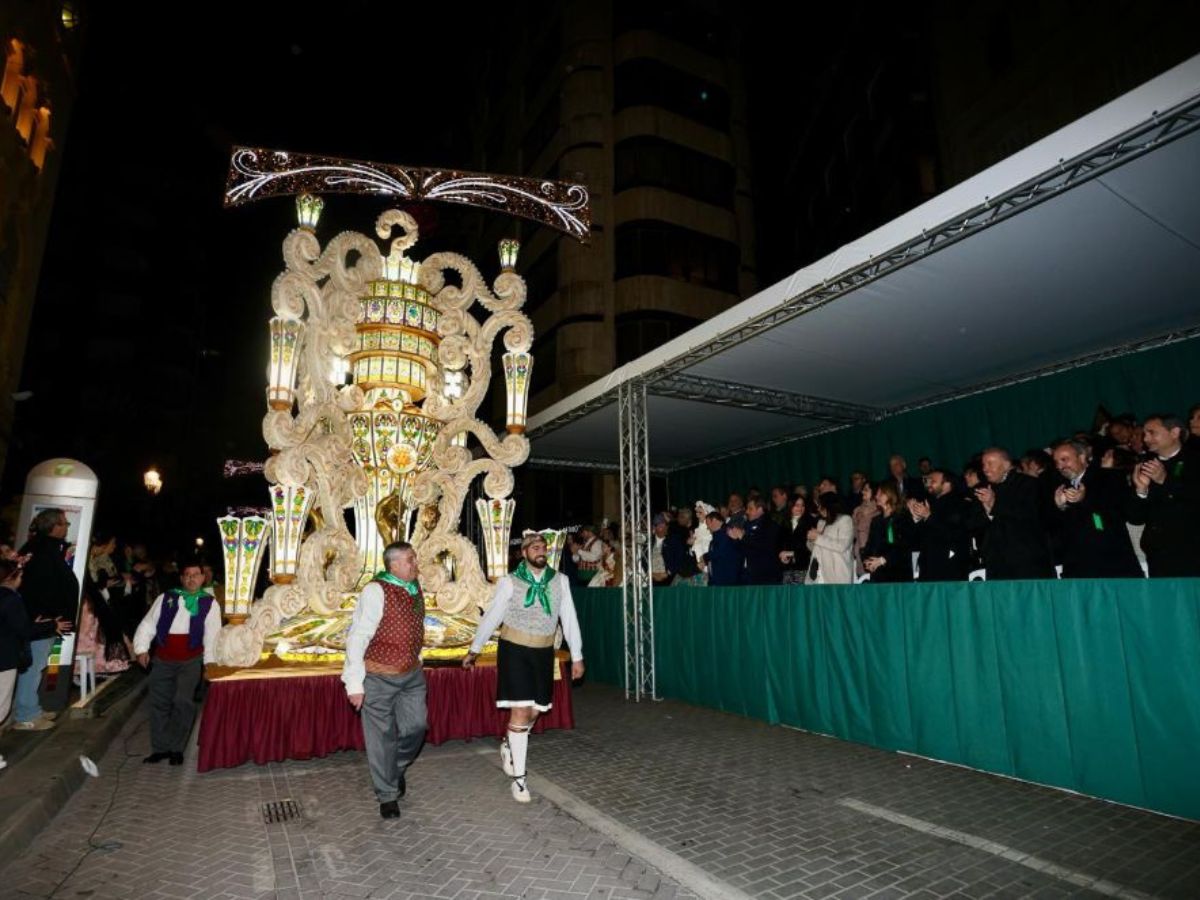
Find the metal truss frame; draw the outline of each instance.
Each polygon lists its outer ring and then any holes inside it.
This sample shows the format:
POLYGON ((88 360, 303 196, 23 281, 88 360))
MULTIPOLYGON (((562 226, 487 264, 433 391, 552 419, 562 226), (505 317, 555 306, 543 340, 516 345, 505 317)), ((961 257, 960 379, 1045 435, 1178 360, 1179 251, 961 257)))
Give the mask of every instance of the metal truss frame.
POLYGON ((832 424, 850 424, 873 420, 881 414, 881 410, 808 395, 681 373, 655 382, 648 388, 653 395, 670 397, 807 418, 832 424))
POLYGON ((1114 138, 1050 170, 974 207, 961 216, 924 231, 920 236, 785 301, 765 313, 679 355, 644 376, 653 381, 664 379, 869 283, 1015 215, 1069 189, 1097 177, 1168 142, 1200 128, 1200 96, 1191 99, 1114 138))
POLYGON ((653 582, 651 576, 651 508, 650 504, 647 399, 646 383, 640 379, 630 379, 618 387, 618 408, 621 497, 621 521, 620 525, 625 674, 625 697, 638 701, 657 698, 655 671, 653 582))
MULTIPOLYGON (((607 462, 550 457, 531 457, 525 464, 526 468, 556 471, 592 471, 604 473, 619 473, 620 469, 619 463, 615 464, 607 462)), ((667 468, 651 466, 648 470, 651 475, 664 477, 669 475, 672 470, 667 468)))
MULTIPOLYGON (((1200 96, 1154 116, 1149 120, 1072 159, 1059 161, 1058 166, 967 211, 964 215, 927 230, 918 237, 783 302, 754 319, 741 324, 639 376, 658 395, 657 383, 670 379, 697 364, 894 271, 1005 220, 1068 189, 1091 180, 1166 143, 1200 128, 1200 96)), ((1135 350, 1126 347, 1087 356, 1084 360, 1046 369, 900 408, 876 412, 873 418, 879 419, 960 396, 967 396, 1135 350)), ((530 433, 531 437, 549 433, 617 400, 620 385, 592 399, 530 433)), ((736 402, 737 388, 728 388, 726 400, 712 401, 758 409, 756 401, 736 402)), ((698 376, 686 376, 693 387, 698 376)), ((817 403, 833 403, 815 398, 808 398, 817 403)))

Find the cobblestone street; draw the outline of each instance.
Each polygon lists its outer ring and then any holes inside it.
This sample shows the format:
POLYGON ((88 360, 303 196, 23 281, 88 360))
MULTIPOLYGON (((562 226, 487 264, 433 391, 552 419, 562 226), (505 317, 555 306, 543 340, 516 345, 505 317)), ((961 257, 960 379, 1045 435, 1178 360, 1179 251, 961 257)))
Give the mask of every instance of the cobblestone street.
POLYGON ((428 747, 413 767, 400 821, 380 820, 361 753, 196 775, 193 749, 183 769, 141 764, 147 745, 144 712, 134 717, 100 762, 101 777, 89 780, 31 847, 3 870, 3 897, 114 898, 393 898, 910 897, 1196 896, 1200 878, 1200 825, 675 703, 627 704, 613 688, 590 685, 575 692, 578 730, 540 735, 531 741, 532 805, 512 803, 491 741, 428 747), (264 823, 262 804, 286 799, 299 803, 300 818, 276 824, 264 823))

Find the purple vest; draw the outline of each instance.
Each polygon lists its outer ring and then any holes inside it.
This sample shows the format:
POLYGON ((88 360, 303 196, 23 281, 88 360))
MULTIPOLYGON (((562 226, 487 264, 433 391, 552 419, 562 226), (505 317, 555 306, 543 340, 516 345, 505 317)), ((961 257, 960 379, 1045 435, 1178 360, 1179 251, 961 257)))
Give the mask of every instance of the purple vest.
MULTIPOLYGON (((155 645, 162 645, 166 643, 171 626, 178 611, 181 601, 180 595, 174 590, 165 592, 156 629, 155 645)), ((188 645, 190 650, 199 649, 203 644, 205 621, 215 598, 207 594, 200 596, 198 612, 189 618, 188 645)))

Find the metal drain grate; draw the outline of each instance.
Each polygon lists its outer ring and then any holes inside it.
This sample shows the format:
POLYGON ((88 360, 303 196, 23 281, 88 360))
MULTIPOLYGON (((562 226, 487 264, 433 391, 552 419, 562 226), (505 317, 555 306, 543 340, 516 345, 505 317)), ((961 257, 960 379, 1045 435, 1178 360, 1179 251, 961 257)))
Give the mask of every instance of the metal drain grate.
POLYGON ((286 798, 282 800, 268 802, 262 804, 263 819, 266 824, 275 824, 301 819, 301 810, 299 804, 291 799, 286 798))

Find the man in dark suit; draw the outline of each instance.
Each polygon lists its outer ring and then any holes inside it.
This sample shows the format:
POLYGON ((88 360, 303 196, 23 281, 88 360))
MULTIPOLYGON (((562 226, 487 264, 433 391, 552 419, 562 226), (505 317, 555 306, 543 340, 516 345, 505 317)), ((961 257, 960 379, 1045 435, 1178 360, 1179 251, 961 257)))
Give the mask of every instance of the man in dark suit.
POLYGON ((1055 514, 1054 525, 1064 578, 1141 578, 1143 574, 1133 549, 1124 514, 1128 492, 1124 474, 1119 470, 1089 466, 1090 447, 1079 441, 1063 441, 1054 448, 1053 461, 1062 481, 1053 494, 1055 514))
POLYGON ((918 563, 918 582, 965 581, 971 569, 971 552, 968 522, 973 502, 956 486, 953 476, 945 470, 935 468, 926 477, 928 500, 909 499, 907 506, 915 524, 919 552, 918 563))
POLYGON ((745 560, 745 582, 751 584, 781 584, 781 565, 778 555, 779 527, 766 513, 762 499, 755 498, 749 501, 746 508, 747 523, 740 529, 731 529, 730 537, 741 541, 745 560))
POLYGON ((771 506, 769 513, 770 518, 778 526, 782 527, 790 518, 790 492, 784 485, 777 485, 772 487, 770 494, 771 506))
POLYGON ((1061 482, 1055 468, 1055 463, 1050 453, 1040 448, 1031 448, 1022 455, 1019 466, 1020 471, 1036 480, 1039 492, 1039 510, 1043 517, 1043 526, 1047 531, 1051 531, 1056 521, 1055 514, 1055 493, 1061 482))
POLYGON ((670 531, 670 521, 665 514, 659 513, 653 520, 653 535, 651 539, 651 573, 655 586, 664 587, 674 584, 676 577, 682 574, 683 567, 687 564, 688 555, 686 546, 677 534, 670 531))
POLYGON ((983 533, 981 552, 988 580, 1053 578, 1054 572, 1049 546, 1039 513, 1039 494, 1036 480, 1017 471, 1008 452, 1001 448, 989 448, 982 454, 982 468, 988 484, 974 490, 979 505, 972 509, 972 524, 983 533))
POLYGON ((725 527, 725 519, 716 511, 707 514, 706 524, 712 535, 712 541, 706 558, 709 570, 709 585, 714 586, 727 586, 736 585, 741 582, 744 560, 741 543, 732 538, 725 527))
POLYGON ((845 509, 847 513, 851 513, 862 501, 863 488, 867 485, 868 481, 867 475, 861 471, 857 470, 851 473, 850 480, 850 492, 845 501, 845 509))
POLYGON ((897 453, 890 457, 889 464, 889 470, 898 492, 902 504, 906 504, 908 499, 924 499, 926 495, 921 478, 911 477, 907 474, 907 464, 905 458, 897 453))
POLYGON ((1200 451, 1195 442, 1184 443, 1184 423, 1173 415, 1157 414, 1146 418, 1144 426, 1144 440, 1151 457, 1138 464, 1133 473, 1133 491, 1128 509, 1129 521, 1135 524, 1145 524, 1141 545, 1147 559, 1150 577, 1200 577, 1200 451))

